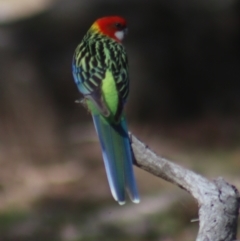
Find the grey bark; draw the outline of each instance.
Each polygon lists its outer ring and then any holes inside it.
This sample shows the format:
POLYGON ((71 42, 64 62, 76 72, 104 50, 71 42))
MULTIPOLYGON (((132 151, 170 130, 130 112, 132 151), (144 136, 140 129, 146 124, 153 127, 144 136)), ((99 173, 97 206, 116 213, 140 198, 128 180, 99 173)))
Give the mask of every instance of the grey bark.
POLYGON ((211 181, 202 176, 180 166, 162 157, 158 156, 143 143, 130 133, 129 135, 136 163, 136 165, 152 174, 178 186, 191 194, 195 198, 198 203, 199 209, 199 231, 196 240, 199 241, 231 241, 236 240, 237 230, 237 224, 239 208, 240 198, 238 190, 233 185, 229 184, 222 178, 218 178, 215 180, 211 181))

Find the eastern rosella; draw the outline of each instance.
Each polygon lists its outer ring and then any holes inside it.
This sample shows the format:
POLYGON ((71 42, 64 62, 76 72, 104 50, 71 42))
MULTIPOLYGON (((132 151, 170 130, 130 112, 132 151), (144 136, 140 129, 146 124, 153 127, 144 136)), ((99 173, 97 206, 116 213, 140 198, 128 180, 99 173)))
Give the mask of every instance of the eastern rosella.
POLYGON ((126 21, 122 17, 114 16, 100 18, 95 21, 86 34, 81 42, 77 47, 74 54, 72 68, 74 80, 79 90, 84 96, 84 103, 89 111, 91 112, 95 127, 97 133, 100 141, 105 167, 111 191, 114 198, 120 205, 125 204, 125 189, 129 195, 131 200, 136 204, 140 201, 134 176, 132 160, 133 158, 129 138, 126 120, 123 114, 123 109, 126 102, 129 91, 129 80, 127 56, 124 48, 121 43, 127 31, 126 21))

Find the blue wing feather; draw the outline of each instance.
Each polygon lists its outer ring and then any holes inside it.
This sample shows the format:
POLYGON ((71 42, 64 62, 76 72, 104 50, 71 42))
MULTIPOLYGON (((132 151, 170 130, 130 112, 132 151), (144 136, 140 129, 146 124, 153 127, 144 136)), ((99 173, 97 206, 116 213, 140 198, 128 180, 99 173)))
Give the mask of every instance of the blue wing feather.
POLYGON ((87 87, 83 84, 84 82, 81 77, 80 75, 81 71, 81 68, 80 67, 76 67, 75 63, 73 61, 72 67, 72 71, 74 79, 75 82, 79 90, 83 95, 87 95, 90 94, 90 90, 86 88, 87 87))

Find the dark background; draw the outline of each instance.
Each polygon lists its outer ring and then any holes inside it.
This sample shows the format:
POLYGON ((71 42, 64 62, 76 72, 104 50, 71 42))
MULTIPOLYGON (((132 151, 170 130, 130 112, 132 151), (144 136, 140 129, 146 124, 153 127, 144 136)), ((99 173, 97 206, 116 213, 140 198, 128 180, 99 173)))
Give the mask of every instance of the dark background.
POLYGON ((40 3, 33 8, 31 0, 22 2, 11 0, 7 9, 5 1, 0 1, 0 208, 0 241, 27 240, 95 240, 101 238, 105 240, 193 240, 197 232, 198 223, 190 223, 190 220, 197 217, 197 207, 195 202, 182 191, 136 168, 136 174, 142 199, 141 204, 133 206, 128 202, 123 208, 112 200, 106 179, 98 143, 90 116, 83 107, 73 102, 80 96, 74 83, 71 72, 71 63, 74 50, 94 20, 105 15, 120 15, 126 18, 128 22, 129 33, 124 43, 128 53, 130 69, 131 87, 129 100, 126 109, 130 130, 159 154, 165 156, 210 178, 214 178, 221 175, 234 185, 240 186, 239 172, 240 164, 240 2, 232 0, 217 1, 213 0, 181 1, 156 0, 142 1, 76 0, 34 1, 40 3))

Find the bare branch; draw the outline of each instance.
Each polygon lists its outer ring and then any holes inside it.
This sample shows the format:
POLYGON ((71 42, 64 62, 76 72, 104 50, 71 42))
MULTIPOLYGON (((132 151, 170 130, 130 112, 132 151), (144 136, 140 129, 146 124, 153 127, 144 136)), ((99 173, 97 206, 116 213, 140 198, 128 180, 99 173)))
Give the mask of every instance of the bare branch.
POLYGON ((197 200, 199 208, 199 231, 196 241, 231 241, 236 240, 239 203, 240 198, 238 190, 233 186, 227 183, 223 178, 219 178, 213 181, 211 181, 202 176, 184 168, 164 158, 158 156, 143 143, 130 133, 129 135, 136 163, 135 164, 141 168, 169 182, 177 185, 181 188, 187 191, 197 200))

